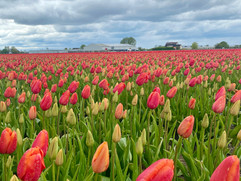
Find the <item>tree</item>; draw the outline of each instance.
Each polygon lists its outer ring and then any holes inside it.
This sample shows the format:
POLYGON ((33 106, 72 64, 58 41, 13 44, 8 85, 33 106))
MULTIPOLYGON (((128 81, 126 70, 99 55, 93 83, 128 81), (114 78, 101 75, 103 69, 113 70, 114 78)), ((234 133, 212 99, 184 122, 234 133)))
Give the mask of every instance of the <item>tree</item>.
POLYGON ((127 37, 123 38, 120 42, 120 44, 129 44, 135 46, 136 44, 136 40, 132 37, 127 37))
POLYGON ((229 48, 229 46, 227 42, 223 41, 215 45, 215 49, 229 48))
POLYGON ((83 43, 80 48, 80 49, 84 49, 84 47, 86 47, 85 43, 84 45, 83 43))
POLYGON ((9 46, 5 46, 5 47, 1 52, 1 54, 9 54, 10 51, 9 46))
POLYGON ((19 54, 20 52, 16 47, 12 46, 10 50, 11 53, 14 54, 19 54))
POLYGON ((192 49, 198 49, 198 43, 197 42, 193 42, 191 46, 192 49))

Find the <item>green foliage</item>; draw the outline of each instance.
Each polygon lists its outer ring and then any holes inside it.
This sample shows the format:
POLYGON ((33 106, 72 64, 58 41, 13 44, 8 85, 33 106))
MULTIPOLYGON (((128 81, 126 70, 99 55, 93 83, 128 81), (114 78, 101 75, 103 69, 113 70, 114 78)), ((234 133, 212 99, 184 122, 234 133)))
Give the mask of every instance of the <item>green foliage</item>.
POLYGON ((136 44, 136 40, 132 37, 127 37, 123 38, 120 42, 120 44, 129 44, 135 46, 136 44))
POLYGON ((198 43, 197 42, 193 42, 191 46, 192 49, 198 49, 198 43))
POLYGON ((223 41, 215 45, 215 49, 229 48, 229 46, 227 42, 223 41))
POLYGON ((80 49, 84 49, 84 47, 86 47, 85 43, 84 45, 83 43, 80 48, 80 49))
POLYGON ((160 46, 152 48, 149 50, 174 50, 174 47, 169 47, 160 46))

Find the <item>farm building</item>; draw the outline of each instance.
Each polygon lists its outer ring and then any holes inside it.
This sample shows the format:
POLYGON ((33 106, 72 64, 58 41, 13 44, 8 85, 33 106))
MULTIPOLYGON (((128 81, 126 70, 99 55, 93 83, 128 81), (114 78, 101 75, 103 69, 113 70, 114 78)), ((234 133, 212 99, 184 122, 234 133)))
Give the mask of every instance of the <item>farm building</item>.
POLYGON ((135 51, 138 49, 135 46, 127 44, 91 44, 89 45, 85 47, 84 46, 84 51, 98 51, 96 52, 101 51, 135 51))
POLYGON ((30 49, 29 54, 34 54, 37 53, 35 54, 42 53, 68 53, 68 50, 51 50, 47 49, 45 50, 31 50, 30 49))
POLYGON ((178 44, 178 42, 167 42, 165 46, 166 47, 173 47, 175 49, 182 49, 182 48, 181 44, 178 44))

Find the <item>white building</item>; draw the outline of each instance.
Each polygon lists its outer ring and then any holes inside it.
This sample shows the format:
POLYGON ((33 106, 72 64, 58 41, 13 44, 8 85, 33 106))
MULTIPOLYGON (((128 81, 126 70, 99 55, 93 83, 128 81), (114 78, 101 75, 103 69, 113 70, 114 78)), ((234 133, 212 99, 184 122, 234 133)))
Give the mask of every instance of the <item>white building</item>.
POLYGON ((96 51, 96 52, 103 51, 135 51, 138 49, 135 46, 127 44, 91 44, 89 45, 85 47, 84 46, 84 51, 91 51, 89 52, 96 51))
POLYGON ((30 54, 47 53, 68 53, 68 50, 51 50, 48 49, 44 50, 30 50, 29 53, 30 54))

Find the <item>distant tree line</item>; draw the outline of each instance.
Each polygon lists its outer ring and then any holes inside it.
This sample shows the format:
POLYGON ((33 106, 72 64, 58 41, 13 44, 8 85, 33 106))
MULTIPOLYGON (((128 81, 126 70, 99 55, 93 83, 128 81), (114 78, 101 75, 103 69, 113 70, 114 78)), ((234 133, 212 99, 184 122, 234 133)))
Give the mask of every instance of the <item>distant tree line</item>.
POLYGON ((6 46, 5 45, 4 49, 0 50, 0 54, 14 54, 25 53, 20 51, 14 46, 10 46, 12 47, 6 46))

